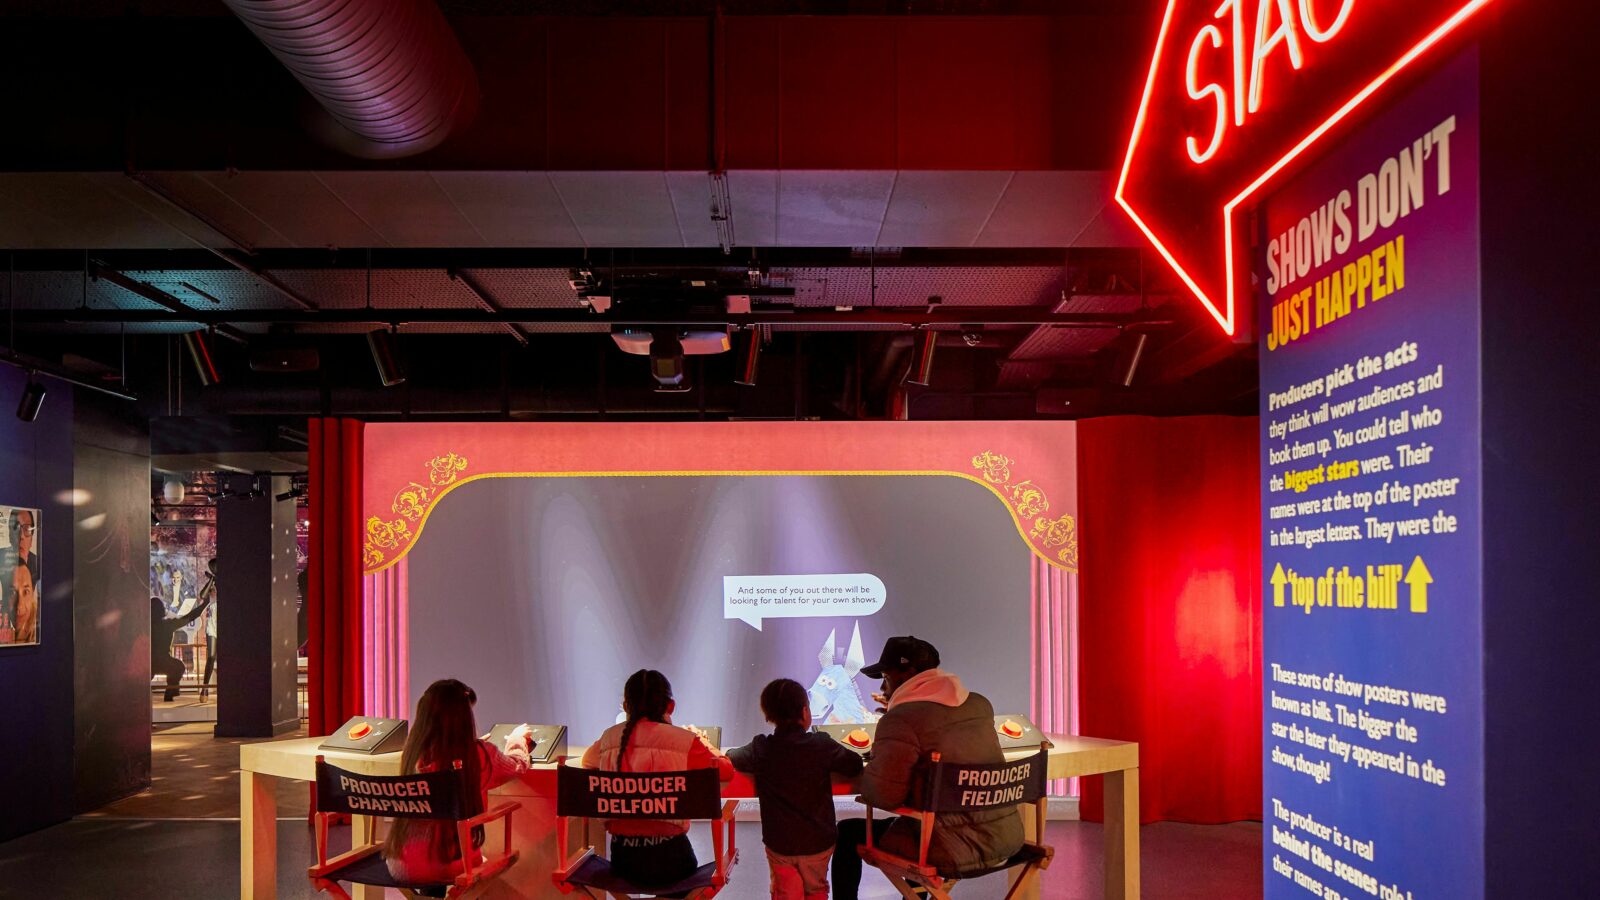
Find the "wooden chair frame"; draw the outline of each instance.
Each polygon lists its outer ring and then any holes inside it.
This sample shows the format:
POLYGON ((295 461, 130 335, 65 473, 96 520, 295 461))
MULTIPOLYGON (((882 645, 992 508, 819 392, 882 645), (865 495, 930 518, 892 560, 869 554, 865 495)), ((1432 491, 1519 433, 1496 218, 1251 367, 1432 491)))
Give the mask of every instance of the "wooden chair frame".
MULTIPOLYGON (((895 815, 916 819, 920 822, 918 856, 913 860, 885 851, 874 845, 873 822, 874 809, 863 797, 858 799, 866 808, 866 843, 857 847, 863 861, 879 869, 906 900, 926 900, 916 892, 919 887, 935 900, 951 900, 951 891, 961 879, 942 877, 935 867, 929 865, 927 859, 936 822, 936 812, 903 807, 893 811, 895 815)), ((1025 842, 1025 846, 1033 849, 1040 855, 1038 860, 1024 864, 1016 874, 1003 900, 1012 900, 1041 877, 1042 871, 1049 868, 1055 850, 1044 842, 1048 797, 1042 796, 1031 805, 1035 807, 1035 825, 1033 839, 1025 842)), ((929 777, 930 795, 932 787, 942 775, 941 754, 935 752, 931 757, 933 770, 929 777)))
MULTIPOLYGON (((463 872, 456 876, 446 895, 447 900, 461 900, 471 890, 502 873, 518 860, 518 853, 511 849, 512 815, 521 807, 519 802, 506 801, 479 815, 456 821, 458 844, 462 849, 463 872), (505 820, 501 853, 493 858, 486 857, 483 865, 475 865, 472 858, 472 830, 501 818, 505 820)), ((319 892, 326 892, 344 900, 351 900, 350 896, 338 882, 327 877, 352 863, 382 851, 383 840, 375 835, 372 842, 345 852, 330 859, 327 855, 327 839, 330 822, 336 817, 343 817, 342 813, 316 812, 313 816, 316 828, 317 864, 308 868, 308 875, 319 892)), ((398 889, 410 900, 426 900, 405 889, 398 889)), ((456 759, 451 767, 459 772, 463 767, 463 763, 456 759)), ((324 763, 324 756, 318 755, 315 762, 324 763)))
MULTIPOLYGON (((569 880, 590 858, 598 854, 591 835, 591 817, 556 817, 557 838, 557 854, 560 865, 552 874, 552 881, 563 894, 569 894, 576 890, 581 891, 592 900, 607 900, 607 894, 586 885, 574 884, 569 880), (573 818, 579 818, 582 825, 582 848, 570 852, 570 823, 573 818)), ((738 861, 735 821, 739 800, 728 800, 723 803, 720 814, 716 819, 691 819, 687 821, 705 821, 710 822, 716 867, 711 885, 688 893, 683 900, 710 900, 727 884, 731 869, 738 861)), ((629 895, 609 894, 610 900, 627 900, 629 895)))

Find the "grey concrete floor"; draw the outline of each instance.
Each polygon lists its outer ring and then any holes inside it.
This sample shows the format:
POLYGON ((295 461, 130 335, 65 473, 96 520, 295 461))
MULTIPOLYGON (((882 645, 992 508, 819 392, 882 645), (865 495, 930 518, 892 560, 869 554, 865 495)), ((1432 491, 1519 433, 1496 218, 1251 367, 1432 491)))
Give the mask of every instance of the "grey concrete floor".
MULTIPOLYGON (((198 821, 80 818, 0 845, 0 898, 119 898, 123 900, 220 899, 238 897, 238 822, 222 819, 198 821)), ((1262 896, 1261 832, 1259 823, 1201 826, 1163 823, 1144 827, 1141 835, 1143 883, 1145 900, 1251 900, 1262 896)), ((1100 897, 1102 830, 1096 823, 1056 822, 1048 830, 1058 856, 1043 881, 1043 900, 1096 900, 1100 897)), ((303 820, 279 820, 279 897, 283 900, 307 900, 315 896, 303 873, 313 856, 311 832, 303 820)), ((748 852, 722 896, 729 900, 761 900, 769 895, 763 857, 748 852)), ((960 884, 954 895, 960 900, 998 900, 1004 895, 1004 879, 998 876, 960 884)), ((867 900, 888 900, 897 896, 888 883, 869 869, 861 894, 867 900)), ((739 844, 748 849, 759 845, 758 825, 742 823, 739 844)), ((329 842, 339 849, 348 845, 348 829, 337 829, 329 842)), ((695 842, 703 858, 709 858, 709 839, 697 833, 695 842)))

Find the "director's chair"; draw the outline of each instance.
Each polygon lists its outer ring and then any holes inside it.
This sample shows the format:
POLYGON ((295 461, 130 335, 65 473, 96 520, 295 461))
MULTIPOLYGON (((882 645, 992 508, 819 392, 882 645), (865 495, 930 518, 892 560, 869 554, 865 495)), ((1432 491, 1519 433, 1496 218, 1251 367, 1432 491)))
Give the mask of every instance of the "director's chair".
POLYGON ((727 884, 732 867, 738 862, 734 818, 738 800, 721 801, 720 778, 716 769, 701 769, 679 772, 616 773, 563 765, 558 767, 557 800, 557 837, 559 866, 552 879, 563 894, 581 891, 592 900, 620 899, 635 896, 710 900, 727 884), (608 860, 597 853, 590 836, 591 820, 710 821, 715 859, 676 883, 644 885, 632 882, 614 873, 608 860), (626 777, 636 775, 656 779, 683 779, 684 790, 652 794, 648 798, 608 793, 590 779, 595 774, 626 777), (617 800, 633 800, 670 801, 671 815, 617 813, 617 800), (582 820, 583 846, 569 855, 570 819, 582 820))
POLYGON ((317 864, 307 870, 315 889, 345 900, 352 900, 338 882, 344 881, 399 890, 407 898, 432 897, 456 900, 470 896, 480 885, 502 873, 518 859, 511 847, 512 815, 521 804, 506 801, 476 816, 464 816, 468 799, 479 786, 466 784, 462 763, 457 759, 449 770, 396 776, 356 774, 331 765, 320 755, 316 757, 316 828, 317 864), (381 839, 330 858, 326 855, 329 822, 336 816, 363 815, 448 821, 454 825, 461 850, 462 872, 449 882, 407 882, 393 878, 381 853, 381 839), (504 818, 504 839, 500 854, 476 864, 473 832, 491 821, 504 818), (405 800, 391 808, 375 809, 367 798, 405 800))
POLYGON ((920 822, 919 850, 915 860, 892 854, 874 845, 872 806, 867 806, 866 844, 858 848, 862 861, 879 869, 907 900, 922 900, 929 895, 936 900, 951 900, 950 893, 957 882, 1019 868, 1004 900, 1011 900, 1038 878, 1053 859, 1054 849, 1044 843, 1046 817, 1048 744, 1034 756, 1014 762, 991 764, 946 764, 939 753, 933 753, 921 801, 893 812, 920 822), (973 872, 942 872, 927 862, 938 814, 978 812, 1023 804, 1035 805, 1035 833, 1015 855, 997 867, 973 872), (1001 802, 989 802, 1008 789, 1012 792, 1001 802))

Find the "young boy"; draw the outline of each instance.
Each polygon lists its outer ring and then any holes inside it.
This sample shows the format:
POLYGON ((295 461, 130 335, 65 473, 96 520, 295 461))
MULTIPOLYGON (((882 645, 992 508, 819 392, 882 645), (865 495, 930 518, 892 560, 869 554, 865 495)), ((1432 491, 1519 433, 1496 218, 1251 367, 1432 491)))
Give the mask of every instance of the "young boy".
POLYGON ((838 836, 830 775, 855 776, 863 770, 863 759, 825 735, 807 731, 812 721, 806 689, 796 681, 781 678, 767 685, 760 696, 761 711, 774 728, 773 734, 756 736, 749 745, 735 749, 726 754, 737 770, 753 775, 761 810, 762 831, 771 873, 771 895, 778 900, 827 900, 829 862, 838 836))

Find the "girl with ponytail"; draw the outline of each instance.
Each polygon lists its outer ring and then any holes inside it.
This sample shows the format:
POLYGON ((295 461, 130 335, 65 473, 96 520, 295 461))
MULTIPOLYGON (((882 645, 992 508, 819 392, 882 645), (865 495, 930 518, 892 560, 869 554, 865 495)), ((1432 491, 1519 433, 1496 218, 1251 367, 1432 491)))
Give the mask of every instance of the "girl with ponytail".
MULTIPOLYGON (((675 707, 670 684, 662 672, 641 669, 629 677, 624 687, 623 702, 625 720, 607 729, 584 754, 583 766, 602 770, 636 772, 667 772, 716 767, 725 782, 733 777, 731 763, 695 733, 672 725, 671 717, 675 707)), ((692 874, 699 865, 687 836, 688 822, 668 820, 612 820, 606 824, 611 837, 611 866, 619 876, 642 885, 670 885, 692 874)))
MULTIPOLYGON (((479 788, 469 796, 467 815, 479 814, 487 807, 487 791, 528 771, 530 757, 529 728, 524 724, 508 735, 502 748, 477 737, 473 708, 477 697, 472 689, 454 678, 433 682, 419 699, 402 755, 402 771, 407 774, 440 770, 461 761, 466 782, 479 788)), ((464 870, 455 822, 424 819, 396 818, 382 850, 388 869, 397 880, 413 883, 449 882, 464 870)), ((484 837, 481 827, 473 831, 473 847, 467 849, 476 855, 484 837)))

